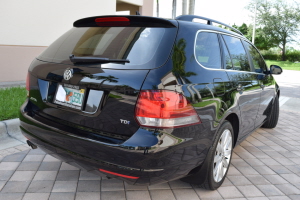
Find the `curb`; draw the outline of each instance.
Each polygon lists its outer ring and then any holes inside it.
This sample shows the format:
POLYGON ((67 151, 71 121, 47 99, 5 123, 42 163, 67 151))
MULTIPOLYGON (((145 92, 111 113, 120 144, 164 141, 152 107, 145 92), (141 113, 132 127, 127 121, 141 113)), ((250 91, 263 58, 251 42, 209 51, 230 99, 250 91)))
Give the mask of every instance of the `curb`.
POLYGON ((0 82, 0 89, 3 88, 19 87, 25 87, 26 83, 25 81, 15 81, 11 82, 0 82))
POLYGON ((13 119, 2 121, 0 121, 0 140, 3 141, 8 139, 12 139, 16 140, 17 143, 21 143, 26 144, 26 138, 21 134, 20 127, 20 122, 19 118, 15 118, 17 119, 13 119))

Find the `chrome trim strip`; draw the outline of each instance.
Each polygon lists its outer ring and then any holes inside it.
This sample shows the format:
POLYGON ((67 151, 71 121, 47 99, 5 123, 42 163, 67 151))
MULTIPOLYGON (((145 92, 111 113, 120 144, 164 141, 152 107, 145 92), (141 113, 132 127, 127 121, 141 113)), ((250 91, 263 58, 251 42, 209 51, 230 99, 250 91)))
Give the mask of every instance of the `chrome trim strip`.
POLYGON ((210 30, 202 29, 204 30, 198 30, 196 33, 196 34, 194 42, 194 56, 197 63, 202 67, 208 70, 226 71, 227 71, 243 73, 260 74, 262 73, 253 72, 249 71, 241 71, 229 69, 224 69, 220 68, 220 69, 209 68, 202 65, 196 58, 196 51, 195 53, 196 47, 196 43, 197 37, 200 32, 208 32, 220 34, 226 35, 234 37, 245 40, 246 41, 251 43, 252 44, 249 40, 241 36, 232 34, 225 33, 220 31, 210 30))

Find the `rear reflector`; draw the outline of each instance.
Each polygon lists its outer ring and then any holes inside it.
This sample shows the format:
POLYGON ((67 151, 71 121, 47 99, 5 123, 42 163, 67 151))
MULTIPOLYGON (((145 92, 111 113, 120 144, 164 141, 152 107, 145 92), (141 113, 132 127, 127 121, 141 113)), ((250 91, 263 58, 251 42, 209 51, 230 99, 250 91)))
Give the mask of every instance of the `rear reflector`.
POLYGON ((29 96, 30 86, 30 80, 29 73, 27 73, 26 84, 27 96, 29 96))
POLYGON ((130 20, 128 18, 124 17, 106 17, 102 18, 96 18, 95 21, 96 22, 98 26, 126 26, 130 25, 130 20))
POLYGON ((103 169, 99 169, 99 171, 110 174, 122 177, 132 179, 138 179, 139 177, 130 176, 117 173, 109 171, 103 169))
POLYGON ((198 115, 193 107, 185 97, 181 94, 177 93, 173 91, 163 90, 144 90, 140 92, 136 107, 135 114, 137 120, 141 126, 157 128, 168 128, 181 127, 201 123, 200 119, 198 115))

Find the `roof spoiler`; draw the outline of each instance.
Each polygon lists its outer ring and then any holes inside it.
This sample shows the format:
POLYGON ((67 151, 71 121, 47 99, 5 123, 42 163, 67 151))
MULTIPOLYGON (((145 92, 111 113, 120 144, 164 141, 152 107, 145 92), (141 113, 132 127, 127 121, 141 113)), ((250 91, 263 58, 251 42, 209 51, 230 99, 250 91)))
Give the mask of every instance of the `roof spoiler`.
POLYGON ((98 16, 80 19, 74 22, 73 25, 75 27, 155 27, 172 28, 177 27, 175 24, 170 21, 165 19, 152 17, 142 16, 120 15, 109 15, 107 16, 98 16))

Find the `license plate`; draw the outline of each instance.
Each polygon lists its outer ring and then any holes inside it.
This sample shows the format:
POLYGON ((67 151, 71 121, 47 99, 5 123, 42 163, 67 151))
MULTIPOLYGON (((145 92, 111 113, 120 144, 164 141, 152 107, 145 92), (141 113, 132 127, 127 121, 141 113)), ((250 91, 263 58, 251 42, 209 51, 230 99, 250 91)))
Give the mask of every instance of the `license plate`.
POLYGON ((57 90, 55 97, 54 103, 57 104, 72 108, 76 109, 81 110, 83 102, 85 91, 85 89, 80 89, 80 87, 78 86, 67 84, 61 85, 63 84, 59 84, 57 90))

